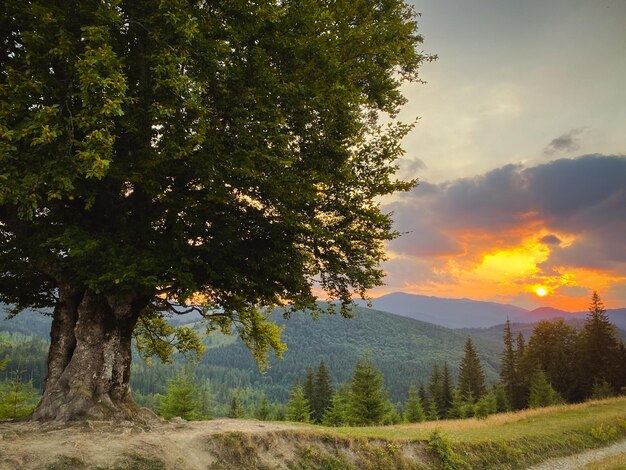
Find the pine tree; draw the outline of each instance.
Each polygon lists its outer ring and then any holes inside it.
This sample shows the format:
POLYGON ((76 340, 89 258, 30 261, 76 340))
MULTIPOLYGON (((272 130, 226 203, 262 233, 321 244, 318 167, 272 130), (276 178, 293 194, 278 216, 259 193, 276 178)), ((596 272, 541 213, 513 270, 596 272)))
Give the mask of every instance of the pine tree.
POLYGON ((504 349, 501 355, 501 369, 500 373, 501 381, 507 396, 510 403, 514 403, 516 396, 518 385, 518 377, 516 359, 516 352, 513 346, 513 338, 508 317, 505 326, 503 339, 504 345, 504 349))
POLYGON ((271 409, 267 398, 264 394, 256 407, 254 415, 256 419, 260 420, 265 421, 269 419, 271 414, 271 409))
POLYGON ((200 389, 193 383, 191 375, 188 371, 178 372, 175 378, 168 380, 166 388, 166 393, 161 399, 157 410, 160 415, 166 419, 175 417, 179 417, 189 421, 196 420, 206 419, 206 416, 202 414, 203 402, 200 389))
POLYGON ((235 393, 232 398, 227 414, 227 417, 235 419, 241 418, 245 416, 245 411, 243 407, 238 393, 235 393))
POLYGON ((439 415, 439 409, 435 401, 431 401, 428 408, 427 419, 430 421, 434 421, 439 420, 440 416, 439 415))
POLYGON ((530 383, 536 367, 529 358, 526 357, 526 346, 524 337, 520 331, 516 339, 515 364, 517 375, 517 382, 513 399, 511 406, 515 409, 521 409, 528 406, 530 383))
POLYGON ((364 359, 356 364, 353 377, 351 383, 349 406, 350 421, 357 425, 372 425, 379 424, 382 420, 388 408, 388 398, 384 389, 382 375, 374 366, 366 355, 364 359))
POLYGON ((492 393, 495 399, 496 407, 496 411, 499 413, 504 412, 511 411, 511 406, 508 395, 504 387, 501 383, 493 384, 492 393))
POLYGON ((534 408, 543 407, 552 405, 562 403, 562 399, 549 382, 545 374, 542 370, 538 370, 534 375, 531 383, 530 390, 529 407, 534 408))
POLYGON ((444 362, 444 366, 442 375, 441 398, 439 403, 440 415, 442 417, 446 417, 448 411, 451 405, 452 399, 452 393, 453 389, 452 378, 447 362, 444 362))
POLYGON ((315 386, 315 379, 314 374, 312 369, 309 365, 306 370, 305 379, 303 384, 303 388, 304 394, 311 407, 316 393, 315 386))
POLYGON ((315 380, 314 387, 315 393, 310 401, 311 407, 311 416, 313 421, 317 423, 321 422, 325 413, 332 401, 333 393, 333 389, 329 373, 323 360, 321 360, 315 375, 315 380))
POLYGON ((620 369, 620 344, 614 327, 610 322, 603 304, 598 294, 594 290, 589 310, 582 333, 581 350, 583 357, 583 374, 582 381, 589 395, 591 393, 593 384, 597 382, 607 381, 615 390, 622 379, 619 375, 620 369))
POLYGON ((429 419, 433 419, 432 417, 433 413, 431 413, 432 409, 437 409, 437 416, 440 417, 443 406, 443 386, 441 372, 438 364, 433 364, 430 379, 428 385, 428 401, 429 419))
POLYGON ((446 417, 450 419, 457 419, 464 418, 464 407, 465 403, 463 395, 458 388, 453 391, 452 396, 451 405, 447 413, 446 417))
POLYGON ((477 400, 485 393, 484 374, 479 358, 473 346, 471 338, 468 338, 465 347, 465 355, 460 364, 459 379, 459 387, 463 394, 471 393, 477 400))
POLYGON ((322 420, 323 424, 327 426, 340 426, 348 424, 351 424, 349 411, 350 405, 350 388, 349 384, 342 384, 334 394, 330 406, 326 411, 322 420))
POLYGON ((415 386, 411 385, 409 392, 408 400, 407 400, 404 412, 404 420, 410 423, 421 422, 425 420, 425 415, 422 402, 421 401, 415 386))
POLYGON ((8 419, 15 420, 21 420, 30 416, 35 408, 39 399, 39 395, 32 385, 32 381, 24 382, 20 370, 13 371, 11 379, 0 384, 0 420, 8 419))
POLYGON ((418 391, 418 395, 422 404, 425 410, 428 406, 428 398, 423 384, 421 382, 418 391))
POLYGON ((286 419, 290 421, 305 422, 310 422, 310 405, 305 395, 304 388, 297 379, 291 390, 288 403, 287 404, 286 419))
POLYGON ((496 398, 491 391, 490 392, 484 393, 482 397, 478 400, 474 406, 474 416, 480 419, 484 419, 488 416, 497 412, 497 407, 496 398))

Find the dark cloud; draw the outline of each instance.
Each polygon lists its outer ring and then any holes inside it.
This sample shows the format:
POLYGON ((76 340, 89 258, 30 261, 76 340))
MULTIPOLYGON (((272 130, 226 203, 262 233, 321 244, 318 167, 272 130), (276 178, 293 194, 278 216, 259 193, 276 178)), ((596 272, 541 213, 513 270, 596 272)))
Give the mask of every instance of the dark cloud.
POLYGON ((544 154, 551 155, 561 151, 572 152, 580 149, 580 146, 578 142, 580 136, 586 131, 587 127, 582 127, 573 129, 567 133, 560 136, 552 140, 544 149, 544 154))
POLYGON ((391 249, 418 256, 428 256, 459 252, 458 234, 467 231, 495 234, 527 228, 533 224, 539 224, 551 231, 573 235, 576 240, 568 246, 559 245, 560 240, 554 235, 545 236, 541 241, 552 245, 552 255, 545 268, 552 266, 581 266, 611 269, 626 261, 626 156, 588 155, 573 159, 560 159, 534 167, 526 168, 520 165, 508 165, 479 176, 436 185, 424 183, 412 190, 402 201, 394 203, 390 208, 394 211, 398 229, 412 231, 392 244, 391 249))
POLYGON ((551 234, 550 234, 540 238, 539 241, 544 244, 551 245, 560 245, 563 241, 555 235, 551 234))

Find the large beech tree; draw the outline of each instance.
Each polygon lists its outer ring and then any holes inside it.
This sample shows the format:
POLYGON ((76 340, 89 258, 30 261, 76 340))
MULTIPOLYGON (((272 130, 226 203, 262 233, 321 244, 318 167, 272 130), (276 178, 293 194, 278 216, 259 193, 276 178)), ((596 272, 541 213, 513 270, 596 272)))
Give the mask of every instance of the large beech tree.
POLYGON ((165 356, 174 349, 198 349, 190 330, 169 328, 165 317, 195 309, 205 317, 208 329, 236 330, 262 364, 269 350, 282 351, 278 328, 265 320, 264 309, 274 307, 315 308, 314 286, 340 302, 346 314, 352 295, 361 295, 382 280, 383 242, 396 236, 389 215, 381 212, 378 197, 411 187, 412 182, 394 180, 394 161, 402 152, 400 141, 410 127, 394 121, 403 99, 399 88, 404 81, 418 81, 418 66, 433 57, 420 53, 414 12, 403 1, 395 0, 13 0, 0 6, 0 300, 16 308, 53 308, 53 320, 45 392, 33 418, 65 421, 85 417, 135 417, 129 386, 132 337, 144 353, 165 356))

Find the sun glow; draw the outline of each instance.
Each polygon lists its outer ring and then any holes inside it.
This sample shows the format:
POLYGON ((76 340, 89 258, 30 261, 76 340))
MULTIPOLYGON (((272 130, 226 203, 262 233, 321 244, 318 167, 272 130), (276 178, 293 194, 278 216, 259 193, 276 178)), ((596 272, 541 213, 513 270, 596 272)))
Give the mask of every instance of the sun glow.
POLYGON ((539 287, 535 289, 535 292, 537 296, 542 297, 546 296, 548 293, 548 291, 543 287, 539 287))

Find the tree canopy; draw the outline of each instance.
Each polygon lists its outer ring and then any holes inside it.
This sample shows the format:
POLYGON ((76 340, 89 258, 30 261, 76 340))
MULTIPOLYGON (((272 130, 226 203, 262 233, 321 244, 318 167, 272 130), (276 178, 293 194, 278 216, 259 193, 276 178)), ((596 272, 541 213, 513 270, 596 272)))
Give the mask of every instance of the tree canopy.
MULTIPOLYGON (((277 330, 257 308, 281 305, 315 308, 314 285, 341 303, 345 314, 351 298, 382 282, 383 242, 396 236, 389 215, 380 211, 379 196, 410 188, 414 182, 394 180, 395 159, 403 153, 399 142, 411 127, 393 120, 404 101, 399 86, 406 81, 418 81, 418 65, 433 58, 416 50, 421 41, 413 9, 400 0, 216 2, 168 0, 56 1, 3 1, 0 14, 0 299, 17 307, 55 307, 49 386, 74 362, 67 374, 85 367, 77 361, 90 361, 97 368, 115 361, 120 383, 126 384, 125 357, 110 359, 83 344, 103 344, 100 338, 116 337, 114 349, 128 351, 128 333, 139 322, 141 334, 153 340, 164 337, 162 317, 189 302, 199 304, 211 327, 229 331, 233 324, 261 363, 269 349, 282 350, 277 330), (77 325, 88 322, 102 326, 96 331, 80 331, 77 325), (103 320, 108 314, 116 318, 113 326, 103 320), (386 115, 392 124, 380 125, 386 115)), ((178 341, 184 350, 191 340, 184 333, 178 341)))

